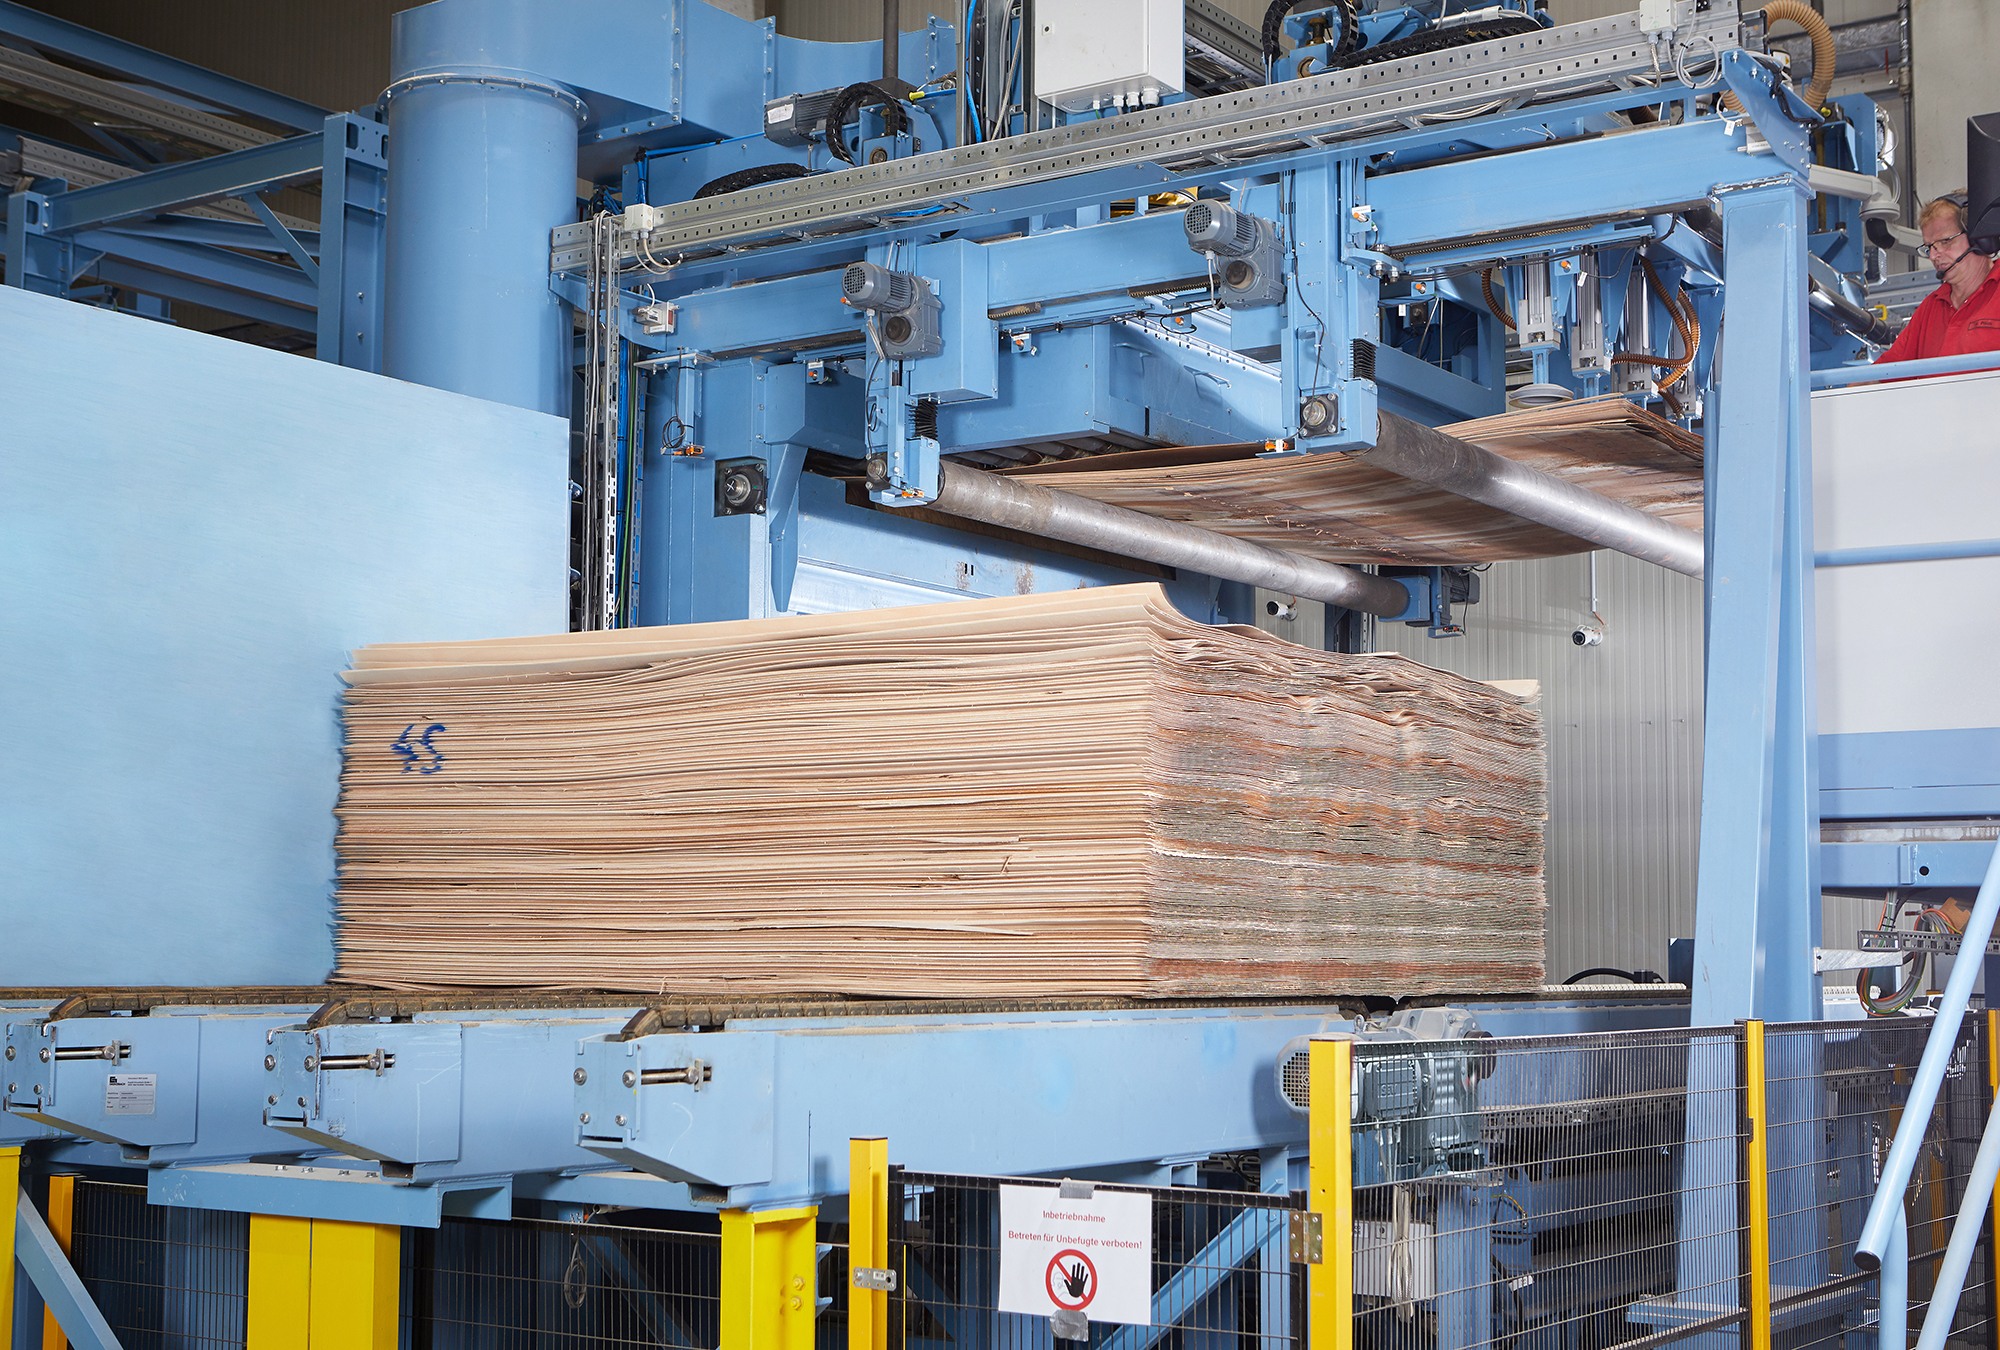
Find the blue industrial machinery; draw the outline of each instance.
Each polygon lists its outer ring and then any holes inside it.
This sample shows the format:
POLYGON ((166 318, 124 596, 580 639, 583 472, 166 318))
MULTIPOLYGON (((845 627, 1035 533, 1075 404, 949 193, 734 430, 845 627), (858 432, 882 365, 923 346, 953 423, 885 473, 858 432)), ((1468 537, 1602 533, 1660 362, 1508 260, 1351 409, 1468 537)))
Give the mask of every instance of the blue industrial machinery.
MULTIPOLYGON (((582 628, 730 619, 1153 578, 1198 619, 1247 621, 1255 586, 1372 618, 1452 633, 1477 581, 1447 568, 1345 568, 1018 483, 987 469, 1120 450, 1247 442, 1274 456, 1338 452, 1707 581, 1707 740, 1691 997, 1467 1003, 1353 1028, 1353 1011, 1321 1006, 674 1004, 235 991, 204 1001, 22 996, 7 1003, 2 1145, 28 1144, 42 1168, 142 1169, 155 1203, 426 1227, 449 1215, 787 1207, 844 1194, 849 1137, 891 1132, 899 1161, 926 1170, 1168 1180, 1217 1152, 1252 1151, 1284 1169, 1304 1144, 1293 1040, 1332 1032, 1414 1049, 1361 1062, 1355 1119, 1375 1125, 1362 1167, 1385 1182, 1461 1173, 1487 1160, 1497 1138, 1473 1106, 1486 1065, 1474 1036, 1813 1018, 1821 847, 1807 369, 1864 361, 1889 335, 1863 289, 1881 273, 1880 129, 1872 102, 1809 100, 1736 0, 1644 0, 1633 13, 1563 28, 1527 2, 1274 4, 1258 33, 1197 2, 1180 12, 1179 72, 1106 70, 1105 90, 1045 99, 1033 49, 1038 7, 979 0, 882 43, 808 44, 692 0, 439 0, 396 16, 392 81, 374 108, 327 114, 0 4, 1 64, 95 64, 281 129, 142 108, 184 157, 129 173, 23 134, 12 145, 29 185, 7 198, 7 282, 100 301, 99 286, 206 304, 315 334, 321 359, 572 420, 574 620, 582 628), (1700 432, 1707 447, 1703 538, 1433 430, 1507 407, 1509 331, 1533 400, 1622 395, 1700 432), (319 221, 286 220, 262 193, 317 179, 319 221)), ((1548 1225, 1528 1196, 1517 1243, 1548 1225)))

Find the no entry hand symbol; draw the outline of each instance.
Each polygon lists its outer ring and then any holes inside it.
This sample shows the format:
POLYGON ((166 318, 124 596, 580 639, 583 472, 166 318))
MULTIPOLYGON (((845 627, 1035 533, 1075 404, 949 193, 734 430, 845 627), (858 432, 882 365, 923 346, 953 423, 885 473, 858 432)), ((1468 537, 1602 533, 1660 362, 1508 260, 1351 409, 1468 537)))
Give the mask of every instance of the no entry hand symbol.
POLYGON ((1051 1258, 1045 1274, 1045 1282, 1049 1298, 1059 1308, 1073 1311, 1085 1309, 1097 1294, 1098 1281, 1094 1265, 1084 1253, 1075 1249, 1064 1249, 1051 1258))

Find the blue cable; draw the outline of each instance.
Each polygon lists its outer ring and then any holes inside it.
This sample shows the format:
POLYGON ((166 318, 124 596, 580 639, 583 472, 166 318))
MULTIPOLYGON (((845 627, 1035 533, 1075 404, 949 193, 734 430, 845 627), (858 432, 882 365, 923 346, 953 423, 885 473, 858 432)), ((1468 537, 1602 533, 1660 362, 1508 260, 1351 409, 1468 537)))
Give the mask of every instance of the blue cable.
POLYGON ((966 61, 967 75, 965 86, 961 91, 965 101, 972 134, 972 142, 977 143, 984 140, 977 113, 970 91, 970 35, 978 0, 968 0, 964 29, 960 40, 967 53, 966 61))

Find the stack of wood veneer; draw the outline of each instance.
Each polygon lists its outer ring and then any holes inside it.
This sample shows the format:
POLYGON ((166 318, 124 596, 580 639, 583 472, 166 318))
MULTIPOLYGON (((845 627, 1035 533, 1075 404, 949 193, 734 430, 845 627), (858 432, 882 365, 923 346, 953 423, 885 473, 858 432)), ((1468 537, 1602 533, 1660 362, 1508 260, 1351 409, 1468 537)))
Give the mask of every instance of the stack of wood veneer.
POLYGON ((478 642, 373 646, 357 651, 345 698, 346 753, 339 808, 339 979, 394 988, 499 985, 703 994, 801 992, 957 998, 1314 996, 1522 990, 1542 981, 1544 758, 1540 719, 1527 699, 1392 655, 1344 656, 1305 649, 1252 629, 1208 627, 1183 618, 1153 584, 858 613, 478 642))

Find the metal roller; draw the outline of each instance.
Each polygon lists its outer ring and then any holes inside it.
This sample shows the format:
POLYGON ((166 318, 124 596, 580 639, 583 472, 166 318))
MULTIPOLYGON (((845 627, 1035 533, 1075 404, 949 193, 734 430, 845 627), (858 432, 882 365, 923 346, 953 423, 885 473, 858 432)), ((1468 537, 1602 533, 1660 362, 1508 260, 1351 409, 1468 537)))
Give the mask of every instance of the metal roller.
POLYGON ((940 465, 940 492, 931 509, 993 525, 1323 602, 1384 617, 1399 615, 1409 608, 1409 591, 1397 582, 1335 564, 1225 536, 1211 531, 947 462, 940 465))
POLYGON ((1433 486, 1593 543, 1697 578, 1704 574, 1704 541, 1700 535, 1452 436, 1389 413, 1379 413, 1376 446, 1351 452, 1358 458, 1406 478, 1433 486))

